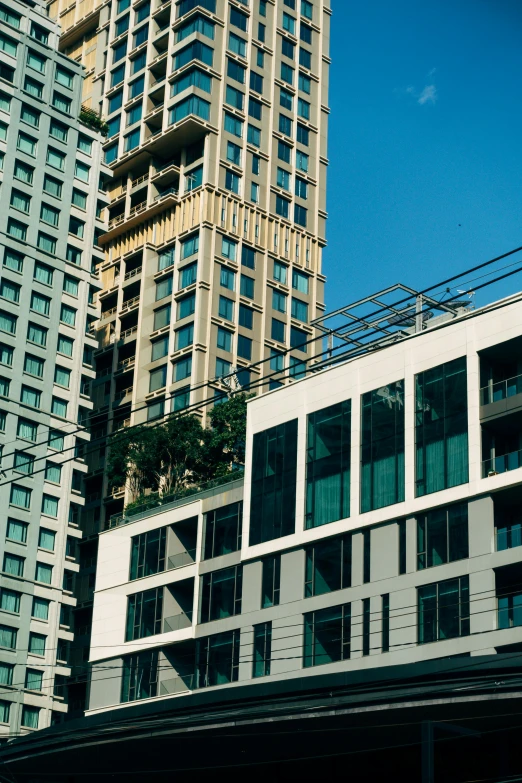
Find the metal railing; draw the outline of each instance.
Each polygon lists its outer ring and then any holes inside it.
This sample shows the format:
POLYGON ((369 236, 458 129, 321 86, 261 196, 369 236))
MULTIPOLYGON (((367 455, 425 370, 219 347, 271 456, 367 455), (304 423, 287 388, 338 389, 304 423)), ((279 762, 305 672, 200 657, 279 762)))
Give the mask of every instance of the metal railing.
POLYGON ((188 550, 173 555, 167 558, 166 569, 164 570, 172 570, 188 565, 195 563, 196 552, 196 548, 192 550, 188 550))
POLYGON ((160 193, 156 196, 154 200, 157 201, 163 198, 168 195, 173 195, 178 196, 179 192, 178 189, 171 187, 160 193))
POLYGON ((480 404, 484 405, 503 400, 522 393, 522 374, 496 383, 490 384, 480 389, 480 404))
POLYGON ((224 486, 244 477, 244 470, 233 471, 230 475, 215 479, 195 487, 187 488, 179 492, 160 498, 156 496, 152 497, 150 501, 138 505, 125 510, 122 514, 117 514, 110 517, 109 522, 110 528, 126 524, 132 521, 134 516, 155 508, 160 508, 178 500, 193 497, 207 490, 219 487, 224 486))
POLYGON ((141 202, 132 208, 129 212, 129 218, 140 212, 145 210, 147 205, 147 201, 146 200, 141 202))
POLYGON ((102 319, 109 317, 115 313, 117 312, 117 307, 113 307, 108 310, 104 311, 102 311, 101 316, 102 319))
POLYGON ((131 181, 131 187, 133 187, 144 182, 148 180, 148 173, 145 174, 140 176, 132 180, 131 181))
POLYGON ((138 331, 138 327, 137 326, 133 326, 121 332, 120 337, 120 339, 124 339, 129 336, 137 332, 138 331))
POLYGON ((516 523, 508 525, 498 525, 496 531, 496 551, 501 551, 515 547, 522 546, 522 523, 516 523))
POLYGON ((131 387, 127 387, 127 388, 115 393, 114 397, 114 401, 119 401, 124 398, 128 395, 132 393, 133 389, 132 385, 131 387))
POLYGON ((122 310, 127 309, 138 303, 140 299, 139 295, 136 296, 122 303, 122 310))
POLYGON ((142 266, 140 266, 130 271, 125 273, 124 280, 127 280, 140 274, 142 270, 142 266))
POLYGON ((123 213, 120 215, 110 219, 108 223, 108 227, 110 228, 124 221, 125 217, 123 213))
POLYGON ((483 461, 482 466, 482 477, 484 478, 503 473, 522 467, 522 450, 518 450, 508 454, 496 456, 491 459, 483 461))
POLYGON ((119 369, 123 369, 131 366, 135 364, 135 360, 136 358, 137 357, 133 356, 121 360, 118 362, 117 367, 119 369))
POLYGON ((163 627, 162 632, 164 633, 181 630, 190 627, 192 624, 192 611, 188 612, 183 612, 168 618, 163 618, 163 627))
POLYGON ((192 690, 194 682, 194 675, 190 674, 183 678, 181 677, 176 677, 160 681, 159 684, 159 695, 171 695, 192 690))

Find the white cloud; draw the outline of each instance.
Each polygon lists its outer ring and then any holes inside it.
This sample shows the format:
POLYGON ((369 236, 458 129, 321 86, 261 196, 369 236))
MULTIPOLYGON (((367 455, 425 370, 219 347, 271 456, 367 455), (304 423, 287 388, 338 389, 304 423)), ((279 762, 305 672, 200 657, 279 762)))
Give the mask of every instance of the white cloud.
POLYGON ((419 105, 424 105, 427 103, 435 104, 438 98, 437 89, 434 84, 430 84, 425 86, 422 91, 418 97, 417 101, 419 105))

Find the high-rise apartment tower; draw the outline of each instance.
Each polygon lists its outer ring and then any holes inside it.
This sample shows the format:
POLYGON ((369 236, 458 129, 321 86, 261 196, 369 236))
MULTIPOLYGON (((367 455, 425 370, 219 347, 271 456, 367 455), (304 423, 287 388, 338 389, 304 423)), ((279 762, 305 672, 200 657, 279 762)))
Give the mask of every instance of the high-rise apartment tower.
MULTIPOLYGON (((321 257, 325 234, 330 0, 169 0, 110 0, 104 3, 55 0, 48 5, 50 15, 62 24, 61 49, 88 68, 83 101, 109 124, 104 159, 112 170, 108 233, 101 239, 106 255, 101 267, 101 309, 98 327, 97 380, 93 390, 98 436, 126 425, 156 419, 223 392, 227 385, 218 379, 236 369, 234 381, 244 387, 286 366, 292 376, 301 377, 314 351, 302 345, 314 334, 310 323, 324 308, 321 257), (292 347, 291 354, 283 358, 281 350, 292 347)), ((87 480, 86 525, 93 531, 102 529, 111 515, 121 512, 125 492, 109 494, 101 469, 87 480)), ((257 386, 264 390, 282 383, 276 377, 257 386)), ((96 464, 103 467, 103 447, 96 464)))
POLYGON ((92 410, 88 388, 94 375, 92 359, 97 343, 87 331, 90 320, 97 318, 94 299, 100 284, 91 272, 92 260, 103 258, 103 251, 92 247, 103 228, 104 195, 99 191, 101 160, 100 135, 80 122, 82 67, 58 51, 59 29, 39 3, 8 0, 0 3, 0 445, 1 451, 0 496, 0 736, 45 727, 65 714, 65 683, 69 670, 72 635, 73 586, 79 569, 78 550, 82 479, 86 469, 82 456, 90 438, 82 423, 92 410))

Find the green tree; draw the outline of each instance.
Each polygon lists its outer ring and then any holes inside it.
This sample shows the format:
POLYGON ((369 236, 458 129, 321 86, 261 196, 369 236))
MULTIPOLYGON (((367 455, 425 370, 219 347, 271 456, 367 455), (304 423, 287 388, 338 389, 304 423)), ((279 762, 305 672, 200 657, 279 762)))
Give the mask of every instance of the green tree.
POLYGON ((232 469, 243 466, 245 462, 247 401, 252 396, 242 393, 234 396, 225 402, 213 407, 209 414, 210 427, 205 431, 204 458, 207 468, 206 472, 208 479, 224 475, 232 469))

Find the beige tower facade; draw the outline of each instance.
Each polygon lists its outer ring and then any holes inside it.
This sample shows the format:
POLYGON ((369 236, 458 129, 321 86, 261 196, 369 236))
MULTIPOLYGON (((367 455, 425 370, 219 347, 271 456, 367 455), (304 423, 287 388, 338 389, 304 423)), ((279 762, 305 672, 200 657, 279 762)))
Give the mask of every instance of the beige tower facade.
MULTIPOLYGON (((109 187, 109 230, 102 239, 106 257, 101 266, 100 318, 98 325, 97 380, 93 388, 97 436, 130 424, 155 419, 225 392, 234 370, 233 384, 265 391, 302 374, 315 351, 314 345, 303 346, 313 335, 312 320, 323 312, 322 249, 325 243, 330 0, 186 0, 110 0, 105 2, 53 0, 48 11, 62 24, 62 49, 87 67, 83 101, 109 124, 104 156, 114 175, 109 187), (263 375, 282 372, 263 382, 263 375)), ((103 475, 104 450, 99 452, 87 483, 87 524, 98 530, 123 507, 123 492, 107 496, 103 475)))

